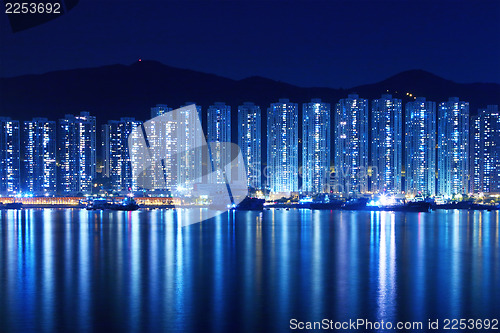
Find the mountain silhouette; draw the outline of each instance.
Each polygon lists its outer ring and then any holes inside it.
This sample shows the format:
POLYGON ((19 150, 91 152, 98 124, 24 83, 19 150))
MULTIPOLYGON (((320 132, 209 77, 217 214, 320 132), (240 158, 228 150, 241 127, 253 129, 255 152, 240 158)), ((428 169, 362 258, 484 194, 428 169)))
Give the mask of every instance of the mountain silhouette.
POLYGON ((452 82, 422 70, 411 70, 400 73, 380 82, 344 89, 301 87, 261 77, 250 77, 239 81, 211 74, 168 66, 159 62, 142 60, 129 65, 115 65, 92 68, 56 71, 38 75, 29 75, 7 78, 0 78, 0 115, 26 121, 34 117, 45 117, 55 120, 61 118, 66 114, 74 114, 84 110, 96 115, 99 123, 127 116, 134 117, 139 120, 146 120, 150 118, 150 107, 159 104, 166 104, 174 108, 178 107, 188 101, 193 101, 202 106, 205 113, 208 106, 216 101, 223 101, 232 106, 235 118, 237 106, 246 101, 255 102, 265 112, 270 103, 277 102, 279 98, 288 98, 293 102, 300 103, 307 102, 312 98, 319 98, 333 105, 340 99, 352 92, 358 93, 361 97, 371 99, 378 98, 383 93, 389 93, 405 102, 412 100, 407 93, 438 102, 444 101, 453 95, 469 102, 471 113, 476 114, 477 108, 492 104, 500 104, 500 85, 492 83, 479 83, 465 84, 452 82))

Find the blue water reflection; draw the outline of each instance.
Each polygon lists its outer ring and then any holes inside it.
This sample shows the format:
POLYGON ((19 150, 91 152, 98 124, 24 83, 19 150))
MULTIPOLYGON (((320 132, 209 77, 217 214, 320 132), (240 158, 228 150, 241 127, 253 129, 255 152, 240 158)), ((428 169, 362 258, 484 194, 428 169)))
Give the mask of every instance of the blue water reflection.
POLYGON ((353 212, 340 211, 274 210, 259 212, 228 212, 202 223, 182 228, 177 221, 200 215, 200 211, 187 209, 119 212, 53 209, 36 210, 0 211, 0 331, 9 332, 286 332, 291 318, 303 321, 319 321, 326 318, 336 321, 363 318, 373 321, 424 321, 439 318, 498 318, 500 311, 500 269, 499 212, 440 211, 429 213, 353 212))

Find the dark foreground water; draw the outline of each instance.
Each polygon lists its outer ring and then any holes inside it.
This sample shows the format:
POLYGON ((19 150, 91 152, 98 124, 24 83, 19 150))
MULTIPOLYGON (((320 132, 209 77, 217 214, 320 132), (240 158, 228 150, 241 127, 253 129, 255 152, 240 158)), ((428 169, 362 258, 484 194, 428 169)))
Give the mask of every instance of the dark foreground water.
POLYGON ((91 212, 83 210, 44 210, 0 211, 0 332, 290 332, 290 320, 307 321, 332 320, 336 322, 360 319, 390 322, 406 321, 423 322, 423 329, 412 332, 427 331, 428 320, 438 320, 442 333, 445 319, 500 319, 500 267, 499 212, 442 211, 425 213, 356 212, 292 210, 226 213, 214 219, 183 228, 177 227, 175 211, 91 212))

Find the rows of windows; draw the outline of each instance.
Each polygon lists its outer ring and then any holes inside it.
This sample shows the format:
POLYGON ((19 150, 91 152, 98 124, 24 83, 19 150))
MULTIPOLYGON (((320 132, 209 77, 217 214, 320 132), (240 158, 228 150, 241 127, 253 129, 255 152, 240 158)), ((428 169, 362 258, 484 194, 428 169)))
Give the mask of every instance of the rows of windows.
MULTIPOLYGON (((265 187, 272 193, 286 193, 299 192, 310 194, 329 192, 351 193, 374 192, 406 193, 451 196, 473 192, 500 192, 500 118, 497 105, 481 109, 477 116, 470 119, 469 104, 456 98, 437 104, 420 97, 406 104, 403 112, 402 101, 386 94, 372 101, 370 120, 367 100, 353 94, 335 104, 335 109, 318 99, 302 105, 301 133, 299 137, 299 105, 283 98, 267 109, 266 146, 267 164, 263 163, 261 108, 249 101, 238 107, 237 141, 245 161, 247 184, 250 188, 259 189, 265 187), (299 142, 301 142, 301 163, 299 163, 299 142)), ((0 193, 13 194, 25 191, 39 195, 44 194, 90 192, 96 175, 96 119, 86 111, 78 115, 67 115, 56 123, 40 117, 23 123, 6 118, 0 118, 0 193)), ((110 121, 102 127, 103 174, 110 179, 111 187, 118 191, 125 189, 135 190, 139 187, 133 181, 127 139, 133 128, 141 123, 132 118, 123 118, 118 121, 110 121)), ((188 154, 175 160, 173 154, 164 168, 191 183, 201 179, 201 164, 227 165, 231 160, 231 151, 223 145, 215 145, 208 156, 202 158, 201 151, 188 154)), ((207 109, 207 142, 231 142, 231 107, 223 103, 216 103, 207 109)), ((172 143, 197 146, 189 132, 189 126, 183 126, 187 129, 167 128, 170 133, 180 133, 172 143)), ((157 105, 150 110, 153 118, 173 110, 165 105, 157 105)), ((219 182, 229 181, 232 174, 208 173, 219 182)), ((152 133, 151 140, 160 140, 163 133, 152 133)), ((201 108, 197 107, 198 117, 201 118, 201 108)), ((195 121, 186 119, 186 123, 195 121)))

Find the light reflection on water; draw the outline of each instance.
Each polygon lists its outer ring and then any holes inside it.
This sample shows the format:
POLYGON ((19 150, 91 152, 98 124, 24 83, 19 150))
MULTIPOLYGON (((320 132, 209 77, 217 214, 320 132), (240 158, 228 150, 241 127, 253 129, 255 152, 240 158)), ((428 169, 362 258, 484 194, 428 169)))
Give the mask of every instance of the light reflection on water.
POLYGON ((362 318, 395 322, 403 320, 424 321, 439 318, 491 318, 500 313, 500 273, 499 212, 440 211, 428 213, 352 212, 341 211, 275 210, 260 212, 228 212, 202 223, 182 228, 176 221, 203 213, 195 210, 117 212, 74 210, 28 210, 0 211, 0 331, 7 332, 101 331, 137 332, 180 331, 184 332, 289 331, 289 320, 316 321, 326 318, 336 321, 362 318))

